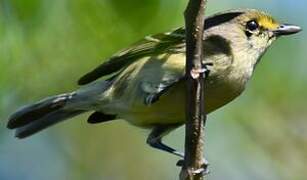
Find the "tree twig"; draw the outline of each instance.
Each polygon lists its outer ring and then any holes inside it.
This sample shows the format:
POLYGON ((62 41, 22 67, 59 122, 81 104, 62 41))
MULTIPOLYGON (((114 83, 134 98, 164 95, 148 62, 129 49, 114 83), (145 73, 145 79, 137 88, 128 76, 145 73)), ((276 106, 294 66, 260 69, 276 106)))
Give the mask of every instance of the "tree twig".
POLYGON ((203 34, 205 14, 205 7, 208 0, 190 0, 185 11, 186 39, 186 73, 187 81, 186 104, 186 124, 185 147, 185 154, 183 166, 180 175, 180 180, 202 180, 203 178, 202 170, 206 171, 206 167, 203 156, 203 146, 204 126, 206 119, 206 115, 204 105, 204 82, 205 74, 204 70, 206 69, 202 62, 203 58, 203 34))

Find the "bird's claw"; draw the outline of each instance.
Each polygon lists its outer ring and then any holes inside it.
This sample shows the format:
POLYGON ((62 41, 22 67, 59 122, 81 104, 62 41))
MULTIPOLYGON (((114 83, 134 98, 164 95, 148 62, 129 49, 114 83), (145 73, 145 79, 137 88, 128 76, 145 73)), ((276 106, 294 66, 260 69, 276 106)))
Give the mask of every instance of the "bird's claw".
POLYGON ((197 79, 201 73, 204 78, 205 78, 209 76, 210 70, 208 67, 209 66, 213 66, 213 63, 209 62, 208 62, 203 64, 203 68, 198 69, 196 68, 192 68, 191 72, 189 73, 191 73, 191 77, 194 79, 197 79))
POLYGON ((192 173, 195 175, 199 175, 204 176, 209 174, 210 172, 208 168, 208 164, 204 163, 203 163, 201 167, 201 168, 195 170, 194 169, 192 173))
MULTIPOLYGON (((203 165, 202 163, 201 168, 195 170, 194 169, 192 173, 195 175, 200 175, 204 176, 210 173, 208 168, 209 164, 209 162, 205 159, 203 159, 203 165)), ((179 160, 176 164, 176 166, 183 167, 184 165, 184 160, 183 159, 179 160)))
POLYGON ((181 159, 176 163, 176 166, 181 167, 183 167, 184 163, 184 161, 185 160, 181 159))
POLYGON ((211 62, 208 62, 204 63, 204 68, 205 66, 203 76, 205 78, 209 76, 210 72, 210 68, 207 67, 209 66, 213 66, 213 63, 211 62))

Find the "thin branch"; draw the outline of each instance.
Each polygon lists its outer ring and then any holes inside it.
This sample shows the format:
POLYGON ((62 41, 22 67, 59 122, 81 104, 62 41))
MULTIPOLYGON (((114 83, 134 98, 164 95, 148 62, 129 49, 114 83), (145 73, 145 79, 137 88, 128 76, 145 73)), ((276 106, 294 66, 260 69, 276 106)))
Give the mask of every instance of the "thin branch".
POLYGON ((203 58, 203 34, 205 15, 205 7, 208 0, 190 0, 185 11, 186 37, 186 75, 187 79, 186 110, 186 124, 185 147, 185 154, 183 166, 180 175, 180 180, 199 180, 203 179, 203 173, 196 173, 197 171, 206 170, 203 154, 204 144, 203 140, 204 132, 204 126, 206 119, 206 115, 204 105, 204 83, 205 73, 204 71, 205 67, 202 62, 203 58))

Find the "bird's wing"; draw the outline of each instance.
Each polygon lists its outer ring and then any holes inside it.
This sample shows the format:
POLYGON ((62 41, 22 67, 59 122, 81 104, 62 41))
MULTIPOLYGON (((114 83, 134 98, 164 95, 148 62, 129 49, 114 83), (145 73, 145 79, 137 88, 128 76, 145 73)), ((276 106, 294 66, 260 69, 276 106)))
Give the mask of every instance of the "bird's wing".
POLYGON ((185 31, 183 28, 179 28, 169 33, 163 33, 145 37, 144 39, 135 44, 131 47, 120 52, 111 57, 110 59, 99 66, 79 79, 78 84, 81 85, 87 84, 103 76, 115 73, 120 70, 137 60, 143 57, 156 55, 162 53, 171 52, 175 53, 184 46, 185 36, 185 31))
MULTIPOLYGON (((178 28, 171 32, 167 33, 163 33, 145 37, 145 38, 132 46, 132 47, 118 53, 113 56, 108 60, 96 68, 79 79, 78 84, 81 85, 87 84, 103 76, 115 73, 130 64, 139 59, 143 57, 155 55, 159 54, 163 52, 167 53, 169 51, 178 51, 178 49, 183 50, 182 46, 185 46, 185 28, 178 28)), ((232 19, 244 13, 242 10, 235 10, 231 11, 220 13, 214 15, 206 18, 205 25, 205 30, 207 30, 223 23, 228 22, 232 19)))
POLYGON ((184 79, 184 75, 182 74, 183 75, 178 74, 178 75, 172 77, 167 80, 161 81, 161 82, 157 84, 144 83, 143 82, 142 87, 144 93, 145 91, 146 95, 144 98, 144 104, 146 105, 150 105, 158 101, 161 96, 165 93, 177 83, 180 81, 182 81, 184 79))

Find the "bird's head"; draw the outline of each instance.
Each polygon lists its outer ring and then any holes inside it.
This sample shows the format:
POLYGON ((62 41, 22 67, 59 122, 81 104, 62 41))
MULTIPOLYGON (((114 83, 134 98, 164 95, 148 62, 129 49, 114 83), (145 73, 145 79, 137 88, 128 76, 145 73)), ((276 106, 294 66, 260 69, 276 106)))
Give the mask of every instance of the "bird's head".
POLYGON ((250 9, 239 9, 237 10, 232 10, 221 13, 216 14, 206 19, 205 24, 205 28, 209 35, 216 34, 220 36, 226 40, 224 41, 231 43, 231 47, 236 48, 233 50, 242 51, 254 51, 261 54, 279 37, 294 34, 300 32, 301 28, 298 26, 288 24, 284 24, 277 21, 271 16, 264 12, 258 10, 250 9))

